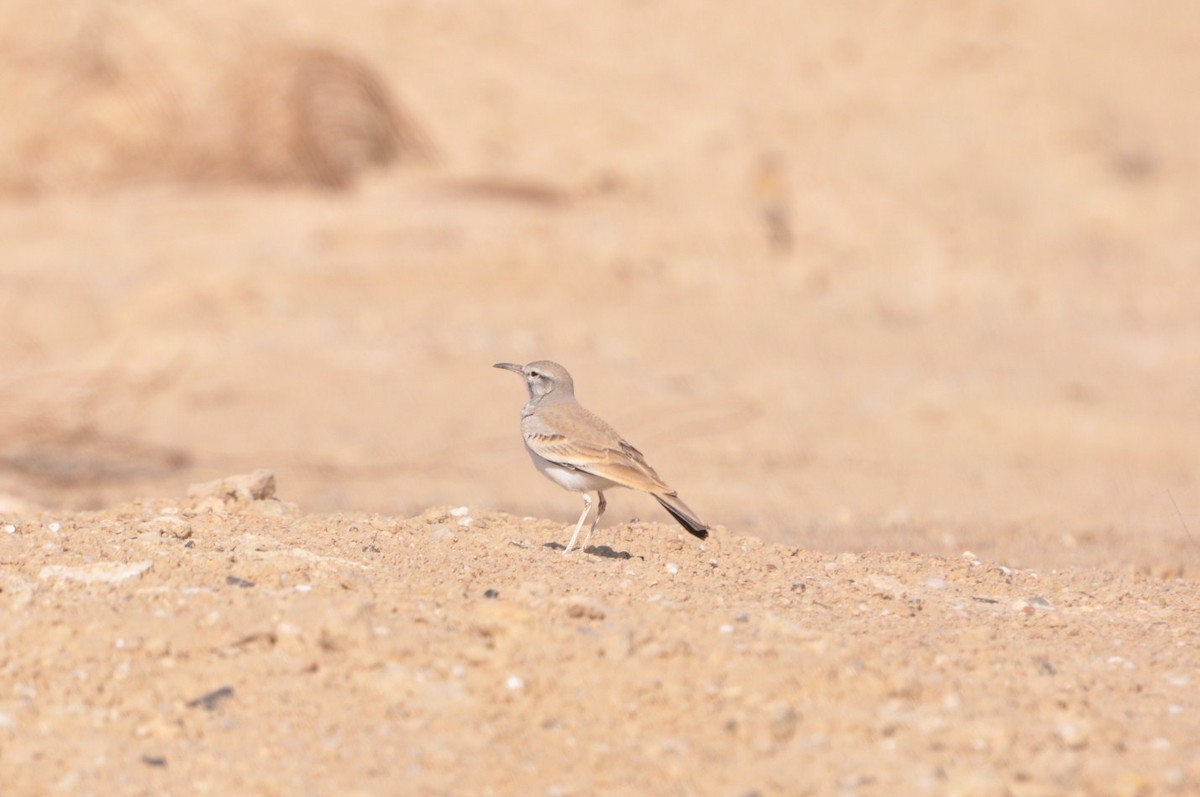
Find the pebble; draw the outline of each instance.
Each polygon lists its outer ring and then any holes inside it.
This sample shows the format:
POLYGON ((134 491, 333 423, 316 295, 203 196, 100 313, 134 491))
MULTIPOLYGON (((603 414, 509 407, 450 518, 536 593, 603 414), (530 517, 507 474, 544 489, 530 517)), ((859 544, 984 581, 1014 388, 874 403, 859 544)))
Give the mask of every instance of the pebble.
POLYGON ((945 579, 939 578, 929 578, 924 582, 926 586, 933 589, 942 590, 948 588, 948 583, 945 579))
POLYGON ((668 573, 674 575, 679 572, 679 567, 676 563, 672 562, 668 562, 665 567, 668 573))
POLYGON ((258 469, 246 474, 239 474, 207 482, 191 484, 188 488, 187 494, 189 498, 218 498, 222 500, 232 500, 251 501, 264 500, 274 497, 276 492, 275 476, 272 471, 265 469, 258 469))
POLYGON ((599 620, 605 619, 607 612, 604 606, 598 601, 588 596, 582 595, 572 595, 565 600, 566 610, 569 617, 599 620))
POLYGON ((233 697, 234 693, 234 689, 229 686, 224 686, 192 700, 185 704, 190 708, 194 708, 201 707, 209 711, 213 711, 224 701, 233 697))
POLYGON ((138 531, 146 533, 156 533, 161 536, 168 536, 180 539, 187 539, 191 537, 193 532, 190 524, 179 517, 174 515, 161 515, 153 519, 142 523, 138 525, 138 531))
POLYGON ((1077 725, 1073 723, 1065 723, 1057 728, 1055 732, 1060 741, 1067 747, 1071 749, 1081 749, 1086 747, 1088 743, 1088 737, 1086 731, 1082 729, 1077 725))
POLYGON ((101 562, 80 566, 46 565, 39 572, 39 578, 45 580, 54 578, 85 583, 117 583, 140 576, 151 568, 152 564, 149 560, 144 562, 126 563, 101 562))
POLYGON ((5 533, 12 534, 16 532, 16 526, 12 524, 6 524, 2 527, 5 533))
POLYGON ((866 583, 870 585, 875 595, 894 600, 901 600, 907 593, 907 589, 900 580, 893 576, 882 574, 869 574, 866 579, 866 583))
POLYGON ((507 689, 515 691, 523 689, 525 685, 525 681, 520 677, 516 675, 510 675, 506 680, 505 685, 507 689))

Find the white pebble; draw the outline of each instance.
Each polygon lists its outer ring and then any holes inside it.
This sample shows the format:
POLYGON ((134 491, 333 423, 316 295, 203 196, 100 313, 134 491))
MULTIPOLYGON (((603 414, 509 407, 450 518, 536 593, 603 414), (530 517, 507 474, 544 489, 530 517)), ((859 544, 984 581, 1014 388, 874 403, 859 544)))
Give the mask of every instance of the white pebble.
POLYGON ((449 513, 454 517, 463 517, 469 515, 470 509, 466 506, 459 506, 461 507, 452 508, 449 513))
POLYGON ((48 524, 48 528, 51 532, 56 533, 60 530, 61 526, 59 522, 55 521, 48 524))
POLYGON ((669 561, 666 565, 667 572, 673 575, 677 574, 679 571, 679 566, 675 563, 669 561))
POLYGON ((925 585, 931 588, 939 590, 948 588, 948 583, 946 580, 939 578, 930 578, 925 581, 925 585))
POLYGON ((11 534, 15 533, 16 529, 16 526, 12 524, 7 524, 2 528, 6 533, 11 534))
POLYGON ((729 624, 724 624, 719 627, 720 633, 725 634, 733 634, 735 629, 733 625, 729 624))
POLYGON ((312 584, 297 584, 294 589, 298 592, 305 593, 312 591, 312 584))
POLYGON ((139 577, 151 568, 152 564, 149 560, 135 563, 100 562, 78 566, 46 565, 39 572, 39 579, 47 580, 55 578, 86 583, 117 583, 130 579, 139 577))
POLYGON ((520 677, 516 675, 511 675, 506 679, 505 686, 510 690, 519 690, 524 688, 525 684, 524 680, 520 677))

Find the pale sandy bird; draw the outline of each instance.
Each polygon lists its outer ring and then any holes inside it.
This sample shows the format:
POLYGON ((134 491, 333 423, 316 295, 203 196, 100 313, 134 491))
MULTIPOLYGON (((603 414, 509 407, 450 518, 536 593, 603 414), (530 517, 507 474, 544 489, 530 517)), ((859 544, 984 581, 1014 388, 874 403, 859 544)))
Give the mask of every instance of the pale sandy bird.
POLYGON ((591 491, 598 494, 597 510, 583 544, 584 549, 606 507, 604 491, 615 486, 647 491, 690 533, 701 539, 707 538, 709 528, 647 464, 642 454, 603 420, 579 404, 574 395, 573 380, 565 368, 555 362, 542 360, 526 364, 498 363, 493 366, 523 375, 531 398, 521 411, 521 429, 526 447, 536 468, 563 488, 583 494, 584 507, 564 554, 572 550, 592 504, 591 491))

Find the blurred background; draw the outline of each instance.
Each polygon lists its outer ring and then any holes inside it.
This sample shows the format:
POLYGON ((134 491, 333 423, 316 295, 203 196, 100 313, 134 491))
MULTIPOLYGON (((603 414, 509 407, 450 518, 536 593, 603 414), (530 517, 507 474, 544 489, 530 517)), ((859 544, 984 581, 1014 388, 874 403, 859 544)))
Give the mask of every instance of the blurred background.
MULTIPOLYGON (((623 432, 703 517, 736 533, 826 550, 894 549, 983 556, 1018 566, 1098 565, 1194 576, 1200 566, 1200 5, 988 0, 961 2, 612 2, 201 2, 197 0, 4 0, 0 13, 0 508, 91 508, 140 497, 183 494, 188 483, 267 466, 277 473, 281 496, 310 511, 362 510, 401 515, 444 503, 575 521, 580 503, 533 471, 516 427, 525 388, 492 362, 555 358, 573 371, 580 400, 623 432)), ((612 493, 606 522, 668 519, 646 495, 612 493)))

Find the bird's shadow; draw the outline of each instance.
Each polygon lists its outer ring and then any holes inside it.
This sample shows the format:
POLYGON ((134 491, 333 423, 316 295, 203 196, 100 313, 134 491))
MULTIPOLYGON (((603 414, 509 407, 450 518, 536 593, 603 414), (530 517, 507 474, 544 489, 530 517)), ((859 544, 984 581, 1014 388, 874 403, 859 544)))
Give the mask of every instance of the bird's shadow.
MULTIPOLYGON (((606 545, 592 546, 581 549, 583 553, 610 559, 622 559, 627 560, 635 557, 627 551, 617 551, 606 545)), ((556 550, 565 550, 565 545, 557 542, 549 542, 544 544, 544 547, 556 550)), ((643 556, 636 557, 644 560, 643 556)))

